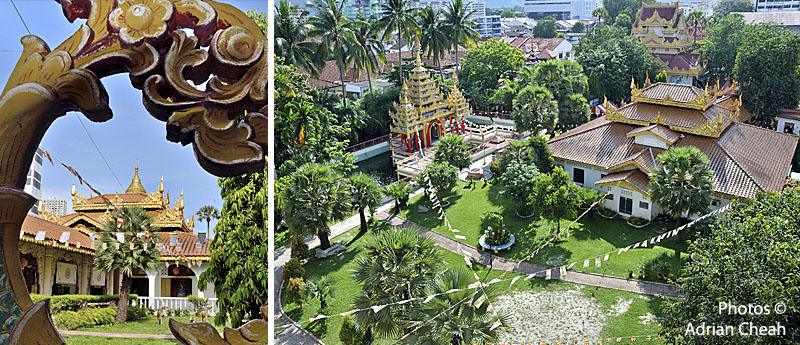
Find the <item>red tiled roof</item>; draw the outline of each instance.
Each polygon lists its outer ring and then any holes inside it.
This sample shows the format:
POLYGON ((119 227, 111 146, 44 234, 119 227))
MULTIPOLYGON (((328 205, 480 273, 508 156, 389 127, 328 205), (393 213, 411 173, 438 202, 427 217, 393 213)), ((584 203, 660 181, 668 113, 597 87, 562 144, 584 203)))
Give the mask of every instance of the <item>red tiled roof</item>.
POLYGON ((690 85, 667 83, 660 82, 647 86, 641 90, 646 97, 653 99, 663 100, 668 93, 670 98, 675 101, 685 103, 690 101, 703 94, 703 90, 690 85))
POLYGON ((673 17, 675 17, 675 21, 672 27, 676 26, 682 12, 682 10, 677 9, 677 6, 671 5, 644 5, 641 9, 639 15, 636 19, 636 26, 640 20, 643 21, 648 19, 653 16, 654 13, 660 17, 666 20, 673 20, 673 17), (676 17, 676 10, 678 15, 676 17))
POLYGON ((667 68, 671 69, 676 68, 679 70, 688 70, 697 66, 699 59, 700 54, 684 52, 677 54, 655 54, 656 57, 662 61, 667 68))
MULTIPOLYGON (((117 195, 121 199, 123 203, 136 203, 140 202, 146 198, 148 194, 140 193, 122 193, 120 194, 104 194, 104 197, 110 200, 114 200, 117 195)), ((105 204, 104 200, 98 196, 87 199, 88 203, 99 204, 105 204)))
POLYGON ((795 109, 781 108, 778 117, 800 120, 800 109, 795 109))
POLYGON ((562 38, 531 38, 530 41, 531 48, 530 49, 531 51, 536 52, 547 50, 554 50, 566 39, 562 38))
MULTIPOLYGON (((177 232, 177 238, 182 247, 180 251, 175 251, 174 248, 169 252, 162 250, 162 255, 167 256, 178 254, 190 257, 206 257, 210 256, 209 248, 212 241, 211 239, 206 239, 205 244, 201 244, 199 251, 195 245, 199 242, 197 236, 193 234, 182 232, 177 232)), ((158 234, 162 243, 166 244, 170 244, 170 232, 159 232, 158 234)))
POLYGON ((612 173, 602 177, 594 184, 598 186, 604 185, 615 184, 618 182, 623 181, 628 183, 634 187, 640 192, 649 197, 649 176, 639 170, 628 170, 624 171, 612 173))
POLYGON ((63 232, 70 231, 70 236, 67 242, 71 245, 78 243, 80 244, 81 248, 91 250, 91 238, 75 229, 63 226, 28 214, 22 224, 21 231, 24 233, 35 237, 39 231, 45 231, 45 240, 50 242, 55 241, 59 241, 63 232))

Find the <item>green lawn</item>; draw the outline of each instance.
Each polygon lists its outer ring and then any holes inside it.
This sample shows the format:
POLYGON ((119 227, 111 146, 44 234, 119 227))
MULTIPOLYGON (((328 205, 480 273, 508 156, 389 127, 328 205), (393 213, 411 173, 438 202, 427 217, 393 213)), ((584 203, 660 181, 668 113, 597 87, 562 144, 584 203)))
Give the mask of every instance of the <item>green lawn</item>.
MULTIPOLYGON (((670 264, 670 277, 675 278, 683 265, 690 258, 686 251, 686 242, 676 245, 674 239, 667 239, 653 247, 631 250, 620 255, 616 254, 618 249, 656 235, 654 229, 665 227, 672 230, 673 224, 653 224, 640 230, 627 225, 624 219, 619 218, 607 220, 591 212, 571 228, 569 239, 550 245, 539 252, 530 262, 535 264, 557 266, 579 261, 572 269, 622 277, 627 277, 629 269, 635 272, 645 263, 656 260, 664 260, 670 264), (612 251, 609 261, 602 263, 601 269, 595 269, 593 260, 589 268, 582 269, 583 260, 612 251), (680 252, 680 261, 676 257, 676 247, 680 252)), ((506 226, 516 237, 516 242, 511 250, 499 253, 501 257, 518 260, 522 259, 550 238, 557 224, 537 217, 522 219, 515 214, 514 202, 503 196, 504 187, 499 184, 491 184, 475 183, 472 188, 467 188, 469 183, 460 181, 453 193, 443 199, 449 201, 450 205, 445 207, 446 214, 451 224, 467 239, 459 241, 479 248, 478 240, 482 233, 481 218, 483 212, 492 211, 499 212, 504 218, 506 226)), ((455 239, 454 234, 447 229, 434 210, 420 213, 417 206, 431 207, 430 200, 420 195, 411 199, 408 207, 400 212, 400 216, 435 231, 455 239)), ((561 220, 562 230, 569 224, 571 220, 561 220)), ((656 280, 654 272, 648 280, 656 280)))
POLYGON ((151 345, 180 345, 179 341, 172 339, 155 339, 133 338, 102 337, 69 335, 61 335, 69 345, 95 345, 99 344, 108 345, 138 345, 142 344, 151 345))
MULTIPOLYGON (((110 325, 105 325, 92 327, 88 327, 76 329, 78 331, 96 332, 117 333, 153 334, 172 334, 169 328, 168 323, 169 317, 165 317, 163 325, 158 325, 157 317, 153 316, 149 316, 138 320, 125 322, 126 323, 117 323, 110 325)), ((188 316, 183 317, 173 317, 176 321, 185 322, 189 322, 188 316)), ((224 327, 220 326, 215 326, 220 333, 224 327)), ((213 319, 208 320, 213 326, 213 319)))
MULTIPOLYGON (((305 279, 314 279, 327 274, 333 281, 334 289, 327 310, 321 311, 318 300, 307 301, 302 306, 295 304, 286 304, 282 295, 284 311, 294 320, 307 320, 320 314, 331 315, 352 309, 351 303, 360 290, 359 285, 352 281, 350 271, 355 265, 355 260, 363 251, 361 245, 367 236, 371 236, 371 232, 359 238, 353 238, 357 233, 357 228, 340 235, 336 240, 347 245, 349 249, 340 256, 324 260, 312 260, 305 265, 305 279)), ((660 298, 621 291, 592 287, 581 287, 579 294, 599 306, 603 313, 608 314, 601 333, 604 337, 609 336, 641 335, 658 332, 659 327, 653 324, 642 324, 640 318, 645 315, 660 315, 659 308, 660 298), (617 315, 609 312, 620 300, 631 301, 625 311, 617 315)), ((504 297, 514 293, 533 293, 538 292, 557 293, 562 290, 576 290, 580 285, 559 281, 546 281, 540 278, 520 280, 509 288, 509 283, 505 282, 495 285, 504 297)), ((303 327, 312 332, 326 344, 336 345, 341 343, 338 336, 342 321, 342 317, 333 317, 322 322, 304 323, 303 327)), ((463 257, 442 248, 447 267, 465 267, 463 257)), ((487 281, 500 275, 501 271, 492 270, 480 265, 473 265, 481 279, 487 281)), ((537 318, 524 321, 522 324, 548 322, 537 318)), ((390 344, 393 339, 377 339, 376 344, 390 344)), ((389 226, 381 222, 375 222, 370 226, 384 228, 389 226)), ((502 310, 501 312, 516 312, 513 310, 502 310)), ((512 273, 505 277, 513 277, 512 273)), ((653 344, 662 344, 654 341, 653 344)))

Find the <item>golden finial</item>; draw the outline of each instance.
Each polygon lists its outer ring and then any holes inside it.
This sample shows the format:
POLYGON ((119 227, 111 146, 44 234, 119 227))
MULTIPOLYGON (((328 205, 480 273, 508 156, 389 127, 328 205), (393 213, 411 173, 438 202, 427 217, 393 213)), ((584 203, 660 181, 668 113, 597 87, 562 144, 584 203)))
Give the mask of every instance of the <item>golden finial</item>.
POLYGON ((632 90, 637 88, 634 78, 632 76, 631 81, 630 87, 631 89, 632 90))
POLYGON ((420 41, 418 36, 415 36, 415 44, 414 49, 416 57, 416 67, 420 67, 422 66, 421 57, 421 46, 420 41))
POLYGON ((646 77, 645 86, 649 86, 651 83, 650 79, 649 78, 649 71, 646 71, 646 77))
POLYGON ((139 169, 138 166, 138 161, 135 166, 135 174, 131 182, 131 183, 126 190, 125 193, 141 193, 146 194, 146 192, 142 184, 138 174, 139 169))
POLYGON ((456 90, 457 88, 457 84, 458 80, 457 71, 455 71, 454 70, 452 79, 453 83, 453 89, 456 90))
POLYGON ((169 193, 167 190, 166 195, 164 201, 164 206, 166 209, 169 205, 170 201, 169 193))
POLYGON ((163 185, 163 177, 162 175, 160 182, 160 184, 157 191, 159 194, 163 194, 164 190, 163 185))
POLYGON ((184 201, 183 196, 184 194, 182 189, 181 192, 180 197, 178 202, 176 202, 176 208, 183 210, 184 206, 184 201))
POLYGON ((40 216, 44 213, 45 209, 45 202, 44 200, 40 200, 39 203, 38 208, 37 210, 40 215, 40 216))
POLYGON ((75 186, 74 182, 72 183, 71 196, 75 197, 76 196, 77 196, 76 186, 75 186))

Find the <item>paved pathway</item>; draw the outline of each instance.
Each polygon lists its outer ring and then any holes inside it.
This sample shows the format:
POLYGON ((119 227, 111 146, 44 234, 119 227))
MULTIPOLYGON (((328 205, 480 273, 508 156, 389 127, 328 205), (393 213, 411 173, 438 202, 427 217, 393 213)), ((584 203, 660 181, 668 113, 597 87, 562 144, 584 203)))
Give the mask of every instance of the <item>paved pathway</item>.
POLYGON ((162 339, 175 339, 173 335, 155 334, 145 334, 123 333, 116 333, 94 332, 80 331, 62 330, 58 330, 59 333, 65 335, 75 335, 90 336, 107 337, 130 338, 139 338, 162 339))

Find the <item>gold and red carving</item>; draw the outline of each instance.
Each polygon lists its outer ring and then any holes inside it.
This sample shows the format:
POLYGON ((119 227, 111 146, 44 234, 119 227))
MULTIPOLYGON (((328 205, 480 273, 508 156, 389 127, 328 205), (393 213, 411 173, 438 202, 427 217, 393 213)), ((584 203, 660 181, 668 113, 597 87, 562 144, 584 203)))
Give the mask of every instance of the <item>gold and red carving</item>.
POLYGON ((192 146, 199 163, 204 169, 217 176, 232 176, 265 169, 267 143, 267 48, 265 35, 249 17, 233 6, 209 0, 59 0, 65 17, 71 22, 80 19, 86 20, 73 35, 52 50, 37 36, 30 35, 22 37, 23 52, 0 95, 0 242, 3 258, 0 280, 0 294, 10 294, 11 298, 1 298, 11 304, 0 307, 5 320, 17 320, 0 325, 0 344, 7 338, 9 344, 64 344, 51 322, 46 302, 32 303, 21 273, 18 250, 20 225, 35 199, 22 191, 35 150, 52 122, 70 111, 79 111, 91 121, 103 122, 112 118, 108 95, 100 79, 113 74, 128 73, 133 86, 142 90, 144 107, 156 119, 166 122, 168 140, 192 146))

